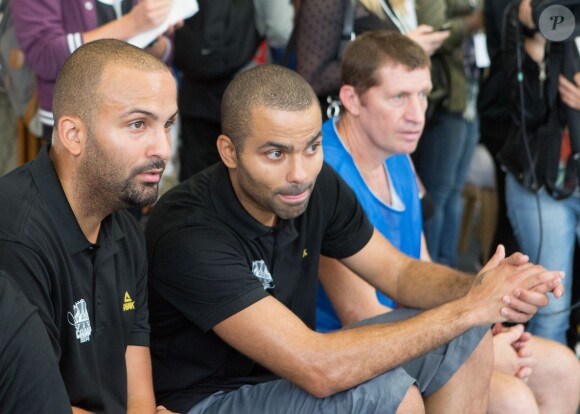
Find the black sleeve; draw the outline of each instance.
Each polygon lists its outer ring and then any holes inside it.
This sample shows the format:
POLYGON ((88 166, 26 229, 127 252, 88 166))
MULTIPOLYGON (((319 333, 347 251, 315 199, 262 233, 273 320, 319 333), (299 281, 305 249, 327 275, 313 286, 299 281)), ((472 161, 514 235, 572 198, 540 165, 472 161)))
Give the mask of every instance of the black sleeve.
POLYGON ((199 219, 199 224, 194 224, 175 229, 159 238, 151 255, 150 268, 150 284, 153 289, 190 321, 206 332, 213 328, 216 324, 235 314, 268 295, 259 281, 252 273, 243 247, 233 234, 222 228, 218 220, 208 217, 199 219))
POLYGON ((323 195, 319 198, 324 207, 324 216, 328 217, 321 251, 323 255, 339 259, 351 256, 360 251, 369 242, 374 230, 355 194, 350 187, 344 181, 328 164, 324 163, 323 167, 316 185, 323 195))
POLYGON ((43 322, 54 349, 57 360, 59 360, 61 351, 59 343, 59 329, 55 322, 56 316, 52 298, 53 292, 53 287, 57 281, 58 276, 48 268, 45 261, 35 252, 25 245, 16 242, 6 241, 0 242, 0 268, 6 271, 24 293, 27 298, 37 309, 38 314, 43 322))
POLYGON ((0 319, 1 323, 0 348, 0 413, 71 413, 71 407, 47 333, 35 309, 27 300, 22 292, 2 274, 0 274, 0 319))

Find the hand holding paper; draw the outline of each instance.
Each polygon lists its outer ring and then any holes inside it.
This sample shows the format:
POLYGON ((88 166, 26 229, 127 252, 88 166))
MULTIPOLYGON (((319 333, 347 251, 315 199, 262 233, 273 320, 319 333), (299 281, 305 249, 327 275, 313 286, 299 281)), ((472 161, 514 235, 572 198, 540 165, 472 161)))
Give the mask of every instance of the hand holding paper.
MULTIPOLYGON (((144 48, 160 35, 167 31, 167 29, 181 20, 191 17, 197 12, 199 8, 196 0, 172 0, 171 9, 167 17, 163 22, 152 29, 139 34, 133 37, 128 40, 129 43, 141 48, 144 48)), ((146 0, 135 7, 150 7, 147 15, 153 19, 161 13, 167 13, 163 9, 164 5, 163 2, 156 4, 150 0, 148 5, 143 4, 148 0, 146 0)), ((148 27, 147 26, 144 21, 144 27, 148 27)))

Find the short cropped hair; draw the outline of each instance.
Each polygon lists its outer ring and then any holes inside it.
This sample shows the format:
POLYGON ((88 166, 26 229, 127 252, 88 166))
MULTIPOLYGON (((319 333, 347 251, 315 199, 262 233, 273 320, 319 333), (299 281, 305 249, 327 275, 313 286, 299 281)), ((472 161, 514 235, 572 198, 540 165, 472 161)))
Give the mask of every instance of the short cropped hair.
POLYGON ((379 71, 383 66, 391 64, 394 66, 400 64, 411 70, 426 68, 431 68, 430 59, 422 48, 410 38, 395 31, 378 30, 363 33, 350 43, 345 50, 341 67, 341 85, 349 85, 354 87, 358 95, 362 96, 369 89, 380 83, 379 71))
POLYGON ((101 82, 107 82, 102 77, 105 68, 111 65, 118 65, 123 67, 142 70, 147 72, 160 71, 169 71, 168 67, 162 62, 148 53, 123 41, 112 39, 103 39, 88 43, 80 47, 66 60, 57 77, 53 102, 53 109, 56 128, 60 117, 68 115, 77 116, 89 125, 93 125, 95 112, 99 108, 102 98, 99 93, 101 82))
POLYGON ((267 108, 293 112, 307 110, 314 104, 319 105, 317 97, 311 86, 297 73, 282 66, 266 64, 257 66, 241 73, 230 82, 223 96, 221 106, 221 119, 222 133, 230 138, 235 145, 238 153, 242 150, 245 139, 252 133, 252 110, 257 107, 262 106, 267 108))

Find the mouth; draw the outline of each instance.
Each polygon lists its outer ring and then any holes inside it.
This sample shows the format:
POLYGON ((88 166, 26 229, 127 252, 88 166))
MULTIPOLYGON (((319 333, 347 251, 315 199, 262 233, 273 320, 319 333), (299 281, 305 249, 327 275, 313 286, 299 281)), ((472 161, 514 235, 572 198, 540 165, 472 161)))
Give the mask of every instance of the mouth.
POLYGON ((405 139, 411 140, 415 140, 421 137, 422 131, 420 130, 416 131, 402 131, 401 134, 405 139))
POLYGON ((160 181, 163 171, 163 169, 152 169, 154 170, 150 170, 139 173, 138 175, 142 181, 152 183, 157 183, 160 181))
POLYGON ((285 203, 290 204, 299 204, 303 202, 308 199, 310 193, 311 192, 307 189, 302 192, 297 194, 279 194, 280 197, 285 203))

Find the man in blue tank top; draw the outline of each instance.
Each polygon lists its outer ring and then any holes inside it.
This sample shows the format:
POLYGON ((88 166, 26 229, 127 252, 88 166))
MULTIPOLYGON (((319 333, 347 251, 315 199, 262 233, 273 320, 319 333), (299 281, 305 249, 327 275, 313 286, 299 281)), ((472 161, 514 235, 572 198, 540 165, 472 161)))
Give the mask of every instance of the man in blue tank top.
MULTIPOLYGON (((324 158, 352 188, 371 222, 392 244, 404 253, 414 258, 430 260, 422 232, 421 201, 417 178, 409 156, 415 149, 424 127, 427 96, 431 88, 429 65, 421 57, 421 51, 412 47, 400 36, 377 33, 360 36, 350 47, 343 59, 340 96, 342 104, 341 116, 327 121, 322 127, 324 158)), ((571 351, 555 342, 530 336, 521 325, 506 329, 497 324, 494 328, 495 369, 490 386, 489 413, 525 413, 551 411, 576 413, 580 392, 580 365, 571 351), (575 378, 571 382, 555 378, 575 378)), ((319 274, 320 280, 317 296, 317 331, 328 332, 385 313, 397 305, 392 299, 372 287, 335 260, 321 257, 319 274)))

